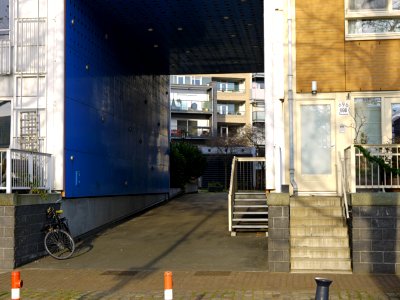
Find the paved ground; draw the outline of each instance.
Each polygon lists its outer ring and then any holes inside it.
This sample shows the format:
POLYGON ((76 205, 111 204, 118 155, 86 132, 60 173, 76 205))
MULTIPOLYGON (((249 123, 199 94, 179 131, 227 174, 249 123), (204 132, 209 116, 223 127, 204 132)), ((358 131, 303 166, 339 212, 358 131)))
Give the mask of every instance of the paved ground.
MULTIPOLYGON (((227 230, 226 193, 200 193, 180 197, 93 237, 85 242, 74 257, 65 261, 59 261, 49 258, 45 258, 20 268, 24 285, 21 299, 163 299, 163 272, 168 269, 174 272, 174 299, 315 299, 315 276, 324 276, 334 280, 330 290, 331 299, 400 299, 400 277, 388 275, 374 276, 362 275, 269 273, 267 269, 267 237, 255 234, 243 234, 231 238, 227 230)), ((10 299, 10 273, 2 273, 0 277, 0 299, 10 299)))

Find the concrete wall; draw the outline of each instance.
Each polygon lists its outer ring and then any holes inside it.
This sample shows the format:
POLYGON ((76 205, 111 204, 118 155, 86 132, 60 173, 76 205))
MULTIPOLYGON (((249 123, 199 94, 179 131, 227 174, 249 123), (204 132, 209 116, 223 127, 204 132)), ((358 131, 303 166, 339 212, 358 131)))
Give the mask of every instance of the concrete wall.
POLYGON ((59 194, 46 195, 44 198, 37 195, 2 194, 0 198, 0 270, 7 270, 12 269, 21 265, 32 261, 46 254, 43 242, 45 233, 41 231, 47 222, 46 214, 46 210, 49 205, 54 205, 55 201, 62 198, 59 194))
POLYGON ((289 205, 289 194, 281 193, 283 194, 268 194, 267 197, 269 226, 268 231, 268 256, 269 272, 290 272, 290 223, 289 214, 290 210, 289 205))
POLYGON ((400 274, 400 193, 371 193, 367 194, 359 193, 352 195, 352 211, 353 215, 351 227, 352 243, 353 269, 354 273, 381 273, 400 274))
POLYGON ((66 216, 69 222, 71 233, 74 237, 84 234, 92 230, 94 230, 130 216, 145 209, 167 200, 169 196, 166 194, 150 194, 146 195, 136 195, 122 196, 104 197, 82 198, 73 198, 63 200, 61 206, 64 211, 64 216, 66 216))

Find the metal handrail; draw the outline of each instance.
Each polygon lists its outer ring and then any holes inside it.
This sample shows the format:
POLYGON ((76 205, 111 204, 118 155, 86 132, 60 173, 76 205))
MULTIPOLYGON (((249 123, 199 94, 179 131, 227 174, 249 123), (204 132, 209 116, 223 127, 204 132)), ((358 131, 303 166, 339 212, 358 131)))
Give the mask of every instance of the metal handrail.
POLYGON ((343 201, 342 205, 344 209, 344 213, 347 219, 349 219, 349 209, 347 197, 347 192, 346 181, 347 177, 346 173, 346 167, 344 158, 341 157, 341 153, 339 151, 339 158, 341 162, 342 174, 341 178, 342 192, 343 201))
POLYGON ((235 155, 232 160, 231 173, 230 181, 230 185, 228 197, 228 222, 229 232, 233 231, 232 230, 233 208, 233 203, 235 199, 236 185, 236 177, 237 171, 236 166, 237 162, 237 158, 235 155))

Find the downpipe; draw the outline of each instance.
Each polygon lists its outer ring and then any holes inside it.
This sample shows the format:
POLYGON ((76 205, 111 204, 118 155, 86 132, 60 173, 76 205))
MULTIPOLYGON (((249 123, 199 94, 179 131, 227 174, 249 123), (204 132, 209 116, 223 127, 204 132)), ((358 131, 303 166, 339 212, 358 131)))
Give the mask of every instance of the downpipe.
POLYGON ((297 184, 295 180, 294 157, 294 141, 293 118, 293 100, 294 102, 293 95, 293 82, 292 51, 292 27, 291 4, 291 0, 288 0, 287 4, 288 6, 288 93, 289 115, 289 156, 290 160, 289 165, 290 183, 293 188, 293 194, 296 196, 298 193, 298 188, 297 184))

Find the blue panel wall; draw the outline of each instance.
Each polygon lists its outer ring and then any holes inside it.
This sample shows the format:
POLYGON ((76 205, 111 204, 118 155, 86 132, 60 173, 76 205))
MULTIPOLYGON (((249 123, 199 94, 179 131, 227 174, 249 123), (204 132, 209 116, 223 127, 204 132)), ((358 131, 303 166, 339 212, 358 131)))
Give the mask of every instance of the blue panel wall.
MULTIPOLYGON (((89 0, 66 0, 66 70, 65 129, 65 192, 67 197, 143 194, 168 192, 169 187, 168 128, 169 116, 168 97, 169 77, 165 75, 138 75, 134 67, 130 64, 124 48, 124 41, 117 39, 117 30, 106 27, 110 20, 106 20, 91 7, 89 0)), ((141 69, 146 66, 136 66, 141 69)))

